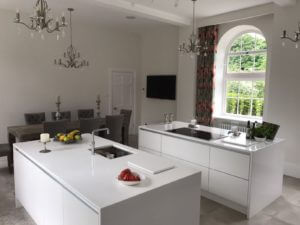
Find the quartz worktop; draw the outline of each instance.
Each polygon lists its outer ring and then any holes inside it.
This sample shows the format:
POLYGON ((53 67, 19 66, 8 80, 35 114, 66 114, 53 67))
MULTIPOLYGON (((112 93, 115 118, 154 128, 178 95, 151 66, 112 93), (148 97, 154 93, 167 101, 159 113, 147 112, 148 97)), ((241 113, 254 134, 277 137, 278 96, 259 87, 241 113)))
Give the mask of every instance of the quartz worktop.
POLYGON ((66 189, 79 198, 95 210, 99 212, 103 208, 125 200, 171 183, 175 181, 183 179, 187 177, 201 173, 198 169, 186 166, 174 161, 175 168, 155 175, 141 172, 146 176, 146 181, 135 187, 124 186, 117 181, 117 177, 121 170, 128 167, 128 160, 138 157, 151 160, 156 157, 160 156, 153 156, 147 153, 98 137, 95 138, 95 146, 98 147, 113 145, 132 153, 130 155, 114 159, 108 159, 99 155, 92 155, 89 150, 92 137, 90 134, 83 134, 83 139, 80 143, 67 145, 57 142, 52 142, 47 144, 47 148, 53 151, 47 154, 42 154, 38 152, 44 147, 39 141, 34 141, 14 144, 14 150, 19 152, 60 184, 66 189))
POLYGON ((249 154, 253 152, 261 150, 283 141, 283 139, 277 138, 275 140, 262 142, 250 141, 251 142, 249 146, 243 146, 243 142, 244 144, 246 139, 246 133, 241 133, 240 137, 234 137, 231 133, 231 135, 228 134, 228 130, 213 127, 203 126, 201 125, 194 129, 209 132, 220 135, 224 135, 227 140, 232 139, 236 144, 227 143, 223 141, 224 137, 216 140, 206 140, 195 137, 192 137, 174 133, 167 131, 169 130, 181 128, 188 127, 188 123, 177 121, 172 122, 174 123, 168 124, 152 124, 140 126, 140 130, 143 130, 160 134, 173 137, 191 141, 196 142, 223 149, 234 151, 245 154, 249 154))

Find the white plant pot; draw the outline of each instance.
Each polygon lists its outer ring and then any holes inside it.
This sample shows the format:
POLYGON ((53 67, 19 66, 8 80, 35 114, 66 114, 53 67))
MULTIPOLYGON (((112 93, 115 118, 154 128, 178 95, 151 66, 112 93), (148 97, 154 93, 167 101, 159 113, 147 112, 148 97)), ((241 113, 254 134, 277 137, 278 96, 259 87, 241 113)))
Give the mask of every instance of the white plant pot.
POLYGON ((262 138, 256 137, 254 137, 255 141, 260 142, 265 142, 266 141, 266 137, 262 138))

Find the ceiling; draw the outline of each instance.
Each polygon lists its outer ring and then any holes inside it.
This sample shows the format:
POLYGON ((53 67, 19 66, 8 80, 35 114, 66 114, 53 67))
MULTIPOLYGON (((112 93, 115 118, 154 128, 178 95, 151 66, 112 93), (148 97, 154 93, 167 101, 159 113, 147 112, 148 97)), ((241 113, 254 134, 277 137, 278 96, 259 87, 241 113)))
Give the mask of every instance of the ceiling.
MULTIPOLYGON (((188 25, 191 23, 192 13, 192 4, 191 0, 47 0, 50 7, 56 13, 60 13, 70 7, 75 8, 74 20, 81 20, 82 22, 103 24, 103 25, 120 27, 130 29, 148 28, 148 27, 161 25, 166 23, 176 25, 188 25), (124 17, 131 15, 137 16, 135 20, 129 20, 124 17), (178 7, 174 7, 175 1, 178 1, 178 7)), ((228 12, 269 3, 276 1, 292 1, 290 0, 198 0, 197 3, 196 13, 198 18, 212 16, 228 12)), ((17 7, 22 13, 22 11, 30 13, 36 0, 0 0, 0 8, 11 10, 16 10, 17 7)))
MULTIPOLYGON (((272 0, 197 0, 196 5, 196 13, 198 18, 212 16, 228 12, 246 8, 264 4, 272 2, 272 0)), ((146 6, 152 8, 164 11, 184 17, 192 18, 192 0, 124 0, 130 2, 136 2, 136 4, 141 4, 146 6), (178 2, 178 6, 175 8, 175 2, 178 2)))

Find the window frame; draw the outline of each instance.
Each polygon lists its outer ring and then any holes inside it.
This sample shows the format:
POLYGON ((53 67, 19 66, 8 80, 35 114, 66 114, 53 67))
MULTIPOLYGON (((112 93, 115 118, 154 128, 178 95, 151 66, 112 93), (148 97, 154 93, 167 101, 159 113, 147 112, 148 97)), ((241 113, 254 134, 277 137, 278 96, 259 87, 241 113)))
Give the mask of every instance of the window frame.
MULTIPOLYGON (((235 55, 243 55, 243 53, 245 53, 250 52, 250 51, 239 52, 235 54, 230 52, 232 46, 235 41, 240 37, 245 34, 250 33, 255 33, 263 36, 267 42, 266 38, 265 37, 262 33, 257 30, 244 30, 233 37, 230 41, 225 52, 225 58, 223 63, 224 63, 222 91, 222 116, 226 117, 230 117, 238 119, 241 118, 241 119, 258 120, 262 120, 263 116, 261 117, 249 115, 244 115, 227 113, 227 82, 230 81, 265 81, 266 83, 266 78, 268 63, 268 42, 267 45, 267 50, 263 50, 251 51, 251 55, 252 54, 261 53, 266 53, 267 60, 266 67, 266 71, 264 72, 255 71, 253 72, 238 72, 228 73, 227 68, 228 70, 228 61, 230 56, 235 55)), ((264 105, 266 101, 266 96, 264 93, 264 105)), ((252 104, 254 98, 251 95, 251 102, 252 104)), ((253 106, 251 103, 251 105, 250 112, 252 112, 252 108, 253 106)), ((265 87, 265 94, 266 92, 266 85, 265 87)), ((257 98, 260 99, 262 98, 257 98)))

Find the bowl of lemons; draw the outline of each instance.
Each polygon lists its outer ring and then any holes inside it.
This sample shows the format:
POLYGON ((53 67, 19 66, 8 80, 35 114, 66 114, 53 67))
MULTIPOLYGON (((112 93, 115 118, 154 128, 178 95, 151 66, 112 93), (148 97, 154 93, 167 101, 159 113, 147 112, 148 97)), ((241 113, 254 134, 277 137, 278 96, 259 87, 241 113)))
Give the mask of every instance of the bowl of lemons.
POLYGON ((54 141, 63 142, 61 143, 68 144, 75 143, 82 140, 82 138, 81 134, 79 130, 75 130, 67 134, 63 133, 59 133, 54 137, 54 141))

